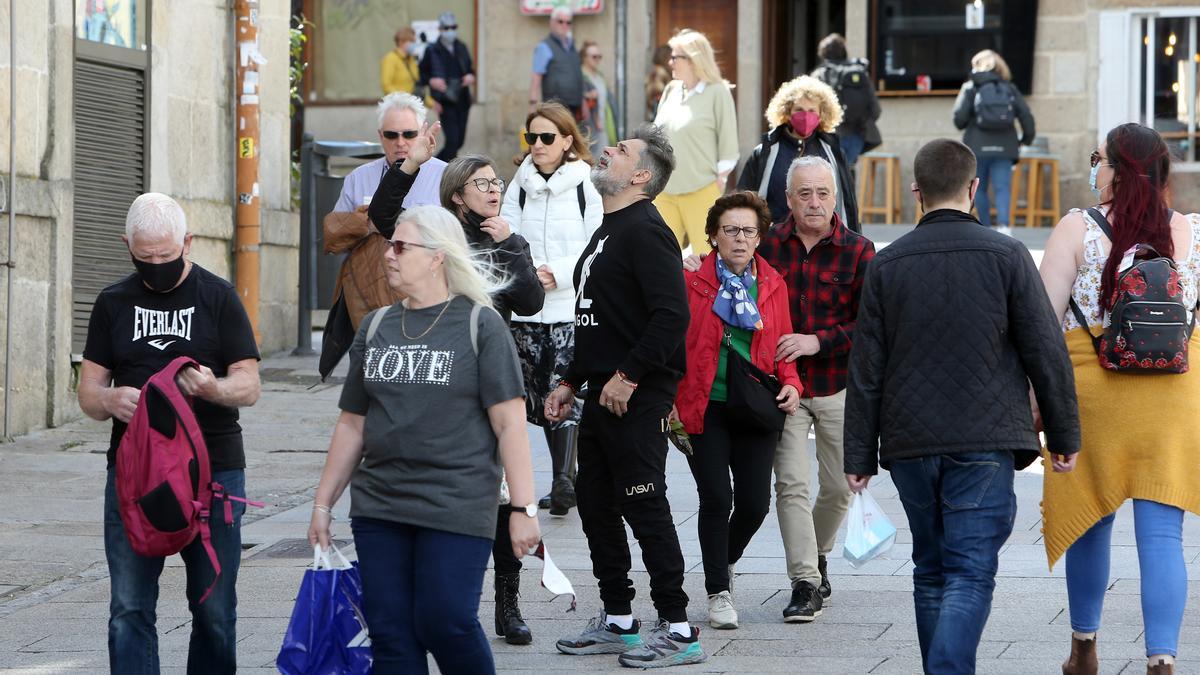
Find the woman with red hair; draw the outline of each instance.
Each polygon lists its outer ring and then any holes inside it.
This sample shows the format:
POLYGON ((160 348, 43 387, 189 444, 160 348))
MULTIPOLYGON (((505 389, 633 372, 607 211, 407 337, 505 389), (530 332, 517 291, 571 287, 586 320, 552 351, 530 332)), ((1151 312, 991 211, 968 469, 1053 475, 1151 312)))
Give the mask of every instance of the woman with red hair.
MULTIPOLYGON (((1098 672, 1096 637, 1109 576, 1110 542, 1115 511, 1128 500, 1133 499, 1133 517, 1140 568, 1147 673, 1173 673, 1187 591, 1187 576, 1182 546, 1182 512, 1200 513, 1200 482, 1196 469, 1193 420, 1200 414, 1200 373, 1194 370, 1180 374, 1134 375, 1102 368, 1091 338, 1106 328, 1117 292, 1117 277, 1133 246, 1148 245, 1176 262, 1180 290, 1191 321, 1197 301, 1197 283, 1200 278, 1200 215, 1183 216, 1168 209, 1167 194, 1170 159, 1166 144, 1156 131, 1132 122, 1114 128, 1091 157, 1091 186, 1100 201, 1095 210, 1071 210, 1057 225, 1046 246, 1040 273, 1063 329, 1074 367, 1083 442, 1074 472, 1046 472, 1044 480, 1044 542, 1051 567, 1065 553, 1072 640, 1071 656, 1063 666, 1064 674, 1098 672), (1072 299, 1086 322, 1084 326, 1067 307, 1072 299), (1108 221, 1110 238, 1099 220, 1108 221)), ((1190 336, 1191 354, 1200 354, 1200 336, 1190 336)), ((1068 466, 1074 458, 1047 457, 1046 461, 1068 466)))

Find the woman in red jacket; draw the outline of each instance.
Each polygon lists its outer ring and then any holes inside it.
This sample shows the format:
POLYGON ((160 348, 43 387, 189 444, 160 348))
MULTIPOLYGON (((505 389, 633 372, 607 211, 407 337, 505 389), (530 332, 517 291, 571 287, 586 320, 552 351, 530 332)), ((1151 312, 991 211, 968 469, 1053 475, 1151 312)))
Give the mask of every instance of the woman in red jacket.
POLYGON ((673 417, 678 417, 691 439, 693 453, 688 460, 699 491, 698 529, 709 601, 709 624, 715 628, 737 628, 738 621, 730 593, 732 569, 769 511, 773 454, 780 434, 747 427, 726 413, 726 376, 728 358, 745 358, 766 373, 774 374, 783 385, 778 406, 790 415, 799 405, 801 385, 793 362, 775 361, 776 345, 781 335, 790 331, 792 325, 785 281, 755 250, 772 223, 766 202, 747 190, 718 198, 708 213, 705 232, 716 254, 707 256, 697 272, 685 272, 691 320, 686 339, 687 371, 679 387, 673 417))

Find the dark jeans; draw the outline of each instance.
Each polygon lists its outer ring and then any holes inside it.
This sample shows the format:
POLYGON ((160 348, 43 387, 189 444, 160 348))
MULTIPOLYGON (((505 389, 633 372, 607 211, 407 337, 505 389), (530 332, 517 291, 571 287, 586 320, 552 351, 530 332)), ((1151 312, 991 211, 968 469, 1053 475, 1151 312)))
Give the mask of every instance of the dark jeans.
POLYGON ((839 135, 839 141, 847 166, 854 167, 858 158, 861 154, 865 145, 864 137, 858 133, 845 133, 839 135))
POLYGON ((998 552, 1012 531, 1016 509, 1013 457, 1009 452, 978 452, 891 461, 890 472, 904 506, 913 536, 914 601, 919 640, 926 674, 975 673, 976 649, 989 615, 998 564, 998 552))
POLYGON ((437 154, 437 158, 447 162, 455 158, 464 143, 470 109, 470 103, 452 105, 444 105, 440 118, 445 144, 442 150, 437 154))
POLYGON ((492 549, 492 556, 495 574, 510 574, 519 573, 522 568, 522 562, 513 554, 509 524, 510 512, 506 506, 501 506, 498 513, 496 533, 492 549))
MULTIPOLYGON (((156 609, 159 592, 159 581, 165 558, 138 555, 130 545, 120 516, 115 484, 115 469, 109 468, 105 493, 105 549, 110 579, 110 614, 108 633, 110 672, 134 675, 142 673, 157 674, 160 670, 156 624, 156 609)), ((240 522, 246 506, 240 502, 232 501, 233 526, 225 525, 223 504, 214 498, 210 519, 211 543, 221 566, 221 572, 211 593, 203 603, 198 602, 213 581, 212 565, 199 537, 180 552, 187 571, 186 595, 192 620, 187 673, 232 673, 236 671, 236 583, 241 553, 240 522)), ((212 477, 230 496, 245 497, 244 469, 213 472, 212 477)))
POLYGON ((994 196, 997 213, 995 226, 1010 226, 1011 186, 1014 161, 1010 159, 997 157, 979 158, 977 164, 977 175, 980 181, 975 198, 975 204, 980 222, 986 226, 992 225, 988 189, 990 184, 994 196))
POLYGON ((629 524, 642 550, 642 558, 650 577, 651 599, 661 618, 674 622, 686 622, 687 596, 683 590, 684 562, 666 494, 665 469, 667 448, 666 423, 676 392, 677 382, 649 376, 641 381, 624 417, 617 417, 597 401, 604 382, 590 382, 579 433, 576 490, 578 509, 605 611, 614 615, 629 615, 635 594, 629 575, 631 556, 623 520, 629 524))
POLYGON ((779 434, 746 428, 728 417, 724 402, 710 402, 705 412, 703 433, 690 436, 694 453, 688 460, 697 485, 699 504, 697 526, 704 567, 706 591, 710 595, 729 590, 728 566, 737 562, 769 512, 774 456, 779 434), (729 482, 732 471, 733 485, 729 482))
POLYGON ((358 517, 351 522, 363 585, 363 608, 371 640, 375 673, 428 674, 427 653, 432 653, 442 674, 457 674, 492 673, 495 669, 491 650, 478 619, 478 612, 483 578, 492 542, 488 539, 374 519, 358 517))

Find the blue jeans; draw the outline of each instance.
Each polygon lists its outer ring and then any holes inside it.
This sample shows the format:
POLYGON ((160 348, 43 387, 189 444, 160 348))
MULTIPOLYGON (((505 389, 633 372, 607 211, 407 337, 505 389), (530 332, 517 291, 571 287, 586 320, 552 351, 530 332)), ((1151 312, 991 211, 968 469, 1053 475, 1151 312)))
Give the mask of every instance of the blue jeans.
POLYGON ((977 647, 990 612, 1000 549, 1012 531, 1017 505, 1013 490, 1014 462, 1011 452, 977 452, 892 461, 890 471, 907 515, 913 539, 914 601, 919 641, 926 674, 974 673, 977 647))
MULTIPOLYGON (((110 578, 110 616, 108 628, 110 672, 128 674, 158 674, 159 668, 156 610, 159 591, 158 580, 164 565, 164 558, 138 555, 131 548, 120 516, 115 484, 115 469, 109 468, 105 496, 105 549, 110 578)), ((192 618, 188 663, 188 674, 231 673, 236 672, 236 583, 241 555, 240 523, 246 505, 232 501, 234 521, 232 526, 224 524, 224 504, 214 498, 210 519, 211 541, 222 569, 211 593, 203 603, 198 602, 213 581, 211 563, 199 537, 181 551, 187 574, 186 594, 192 618)), ((245 497, 244 469, 214 471, 211 478, 233 496, 245 497)))
MULTIPOLYGON (((1181 509, 1151 501, 1134 500, 1135 533, 1141 580, 1141 602, 1146 656, 1167 654, 1175 656, 1187 597, 1187 576, 1182 545, 1182 529, 1183 513, 1181 509)), ((1079 632, 1094 632, 1099 629, 1104 595, 1109 582, 1110 544, 1114 516, 1110 514, 1103 518, 1076 541, 1066 552, 1066 577, 1072 629, 1079 632)))
POLYGON ((857 133, 847 133, 839 135, 839 142, 847 165, 853 167, 863 150, 865 143, 863 136, 857 133))
POLYGON ((996 226, 1010 226, 1011 184, 1014 161, 1009 158, 980 158, 977 162, 977 175, 980 181, 975 200, 980 222, 986 226, 991 225, 990 204, 988 194, 989 183, 993 190, 997 212, 996 226))
POLYGON ((358 516, 351 521, 363 586, 365 616, 372 644, 375 673, 428 674, 426 653, 433 654, 442 673, 449 675, 459 674, 492 673, 495 669, 490 646, 477 617, 484 574, 492 547, 493 540, 358 516))

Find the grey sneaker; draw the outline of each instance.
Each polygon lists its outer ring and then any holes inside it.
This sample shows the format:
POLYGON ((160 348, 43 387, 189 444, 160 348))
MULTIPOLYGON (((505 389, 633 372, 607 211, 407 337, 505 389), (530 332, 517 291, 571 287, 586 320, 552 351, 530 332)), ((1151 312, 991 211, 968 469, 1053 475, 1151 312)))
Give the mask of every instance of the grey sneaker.
POLYGON ((708 618, 710 626, 716 629, 738 629, 738 615, 733 605, 731 595, 729 591, 722 592, 708 596, 708 618))
POLYGON ((707 657, 699 643, 699 629, 691 627, 691 635, 686 637, 670 631, 670 623, 661 619, 641 646, 619 655, 618 660, 622 666, 634 668, 655 668, 700 663, 706 661, 707 657))
POLYGON ((640 623, 635 619, 631 628, 626 631, 607 621, 607 615, 602 612, 599 616, 591 619, 584 630, 578 636, 560 639, 556 643, 556 648, 564 654, 577 655, 608 654, 622 654, 632 649, 641 647, 640 623))

